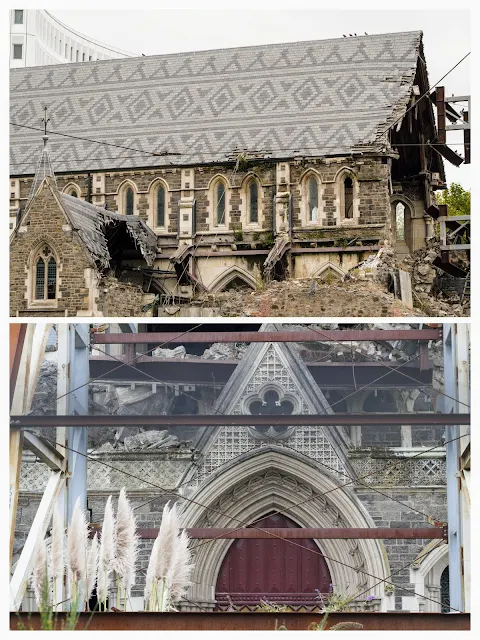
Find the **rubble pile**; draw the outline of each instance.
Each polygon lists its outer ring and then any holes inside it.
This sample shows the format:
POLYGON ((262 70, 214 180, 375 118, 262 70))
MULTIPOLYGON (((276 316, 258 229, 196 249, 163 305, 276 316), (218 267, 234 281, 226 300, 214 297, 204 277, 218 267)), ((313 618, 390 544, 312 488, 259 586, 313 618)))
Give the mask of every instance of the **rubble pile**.
MULTIPOLYGON (((416 250, 412 255, 405 258, 400 266, 411 274, 412 290, 415 305, 424 310, 426 315, 443 317, 450 316, 470 316, 470 300, 467 296, 462 302, 459 291, 443 292, 438 285, 440 277, 450 277, 431 263, 440 255, 440 241, 438 237, 427 239, 427 247, 416 250)), ((459 258, 458 266, 465 269, 468 265, 459 258)))
POLYGON ((381 285, 368 279, 351 278, 343 282, 339 280, 333 283, 320 283, 313 279, 292 279, 279 282, 274 280, 263 289, 251 292, 235 291, 203 294, 199 299, 203 308, 218 308, 218 315, 225 317, 290 317, 294 316, 307 317, 369 317, 373 316, 394 317, 408 317, 426 315, 422 311, 411 310, 381 285))
MULTIPOLYGON (((370 341, 351 341, 341 344, 330 341, 323 341, 320 334, 318 342, 298 343, 292 343, 304 361, 313 362, 317 361, 332 362, 370 361, 374 360, 395 363, 407 362, 418 350, 418 345, 414 342, 405 340, 376 342, 370 341)), ((413 325, 397 324, 391 323, 387 324, 369 323, 357 325, 357 329, 402 329, 409 328, 413 325)), ((322 332, 322 325, 312 324, 307 326, 303 325, 285 325, 285 330, 300 331, 310 328, 322 332)), ((331 324, 323 327, 332 330, 339 329, 339 325, 331 324)))

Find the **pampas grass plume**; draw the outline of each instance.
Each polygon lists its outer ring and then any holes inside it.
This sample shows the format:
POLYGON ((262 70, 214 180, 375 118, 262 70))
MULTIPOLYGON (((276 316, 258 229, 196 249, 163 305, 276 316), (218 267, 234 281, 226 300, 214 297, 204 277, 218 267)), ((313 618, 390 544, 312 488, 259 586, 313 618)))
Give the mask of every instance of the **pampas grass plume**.
POLYGON ((98 535, 96 532, 91 542, 88 550, 87 559, 86 595, 86 601, 88 601, 92 595, 97 580, 98 560, 99 550, 98 535))
POLYGON ((86 566, 88 531, 88 527, 84 513, 80 505, 80 498, 78 498, 75 504, 68 532, 67 545, 66 562, 69 573, 69 577, 72 582, 79 583, 79 581, 84 580, 86 575, 86 566))
POLYGON ((47 564, 47 556, 45 540, 42 539, 36 546, 35 557, 31 583, 34 593, 35 599, 40 611, 45 603, 45 590, 48 583, 47 564))

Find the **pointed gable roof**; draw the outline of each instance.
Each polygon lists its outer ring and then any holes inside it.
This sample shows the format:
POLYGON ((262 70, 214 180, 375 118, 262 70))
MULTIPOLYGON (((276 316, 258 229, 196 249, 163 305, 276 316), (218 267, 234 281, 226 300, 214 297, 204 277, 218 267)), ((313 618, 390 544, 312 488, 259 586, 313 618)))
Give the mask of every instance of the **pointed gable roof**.
MULTIPOLYGON (((93 263, 100 272, 106 271, 112 267, 113 253, 120 249, 130 251, 133 259, 143 258, 148 266, 153 265, 156 256, 157 246, 157 236, 142 219, 136 216, 127 216, 118 214, 96 206, 81 199, 59 191, 57 187, 54 175, 45 175, 41 180, 39 175, 39 182, 32 194, 21 217, 19 224, 11 236, 10 243, 14 244, 18 232, 18 228, 23 225, 26 219, 35 209, 35 203, 40 194, 43 187, 48 189, 58 205, 69 224, 79 237, 93 263)), ((45 171, 49 166, 45 165, 45 171)))
MULTIPOLYGON (((413 31, 321 40, 275 44, 41 67, 11 70, 11 121, 20 125, 38 128, 44 104, 49 104, 52 129, 61 133, 52 140, 52 154, 57 172, 101 171, 151 166, 191 165, 226 161, 237 150, 245 149, 281 159, 304 155, 317 157, 343 155, 369 150, 381 153, 388 144, 387 127, 405 112, 411 96, 419 58, 422 54, 422 32, 413 31), (161 156, 164 151, 181 155, 161 156), (125 147, 142 151, 125 152, 125 147)), ((32 175, 36 141, 35 131, 11 125, 11 175, 32 175)))

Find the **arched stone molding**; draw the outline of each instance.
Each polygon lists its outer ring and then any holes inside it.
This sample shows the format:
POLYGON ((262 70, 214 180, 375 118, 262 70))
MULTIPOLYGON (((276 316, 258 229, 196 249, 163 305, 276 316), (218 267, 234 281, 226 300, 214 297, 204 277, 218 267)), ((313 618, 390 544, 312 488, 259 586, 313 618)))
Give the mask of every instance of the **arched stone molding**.
POLYGON ((208 196, 208 208, 209 214, 207 222, 209 222, 211 231, 215 228, 227 230, 229 228, 230 214, 231 186, 226 176, 220 173, 213 176, 208 184, 207 190, 208 196), (220 224, 217 223, 217 188, 219 183, 223 183, 225 190, 224 196, 225 206, 224 222, 220 224))
POLYGON ((339 266, 329 261, 324 264, 314 273, 313 278, 320 278, 326 271, 331 270, 337 274, 341 279, 346 275, 346 271, 342 270, 339 266))
POLYGON ((75 183, 74 182, 70 182, 63 188, 63 193, 65 193, 68 195, 72 195, 72 191, 76 192, 78 198, 83 199, 82 194, 81 188, 75 183))
POLYGON ((438 540, 432 540, 417 557, 410 569, 410 581, 413 585, 413 590, 421 596, 426 596, 426 598, 417 597, 418 611, 440 613, 441 611, 441 592, 440 581, 442 573, 449 563, 448 552, 448 546, 445 542, 436 548, 438 540))
POLYGON ((360 199, 359 188, 359 183, 355 171, 348 167, 343 167, 337 171, 334 180, 334 187, 336 199, 336 216, 337 224, 345 226, 358 224, 360 199), (347 218, 345 215, 345 194, 344 181, 348 178, 352 179, 353 191, 353 214, 351 218, 347 218))
POLYGON ((263 191, 260 178, 253 172, 248 172, 244 178, 240 187, 240 195, 241 201, 240 208, 242 225, 245 230, 257 230, 263 228, 264 214, 264 202, 263 191), (249 188, 252 182, 257 183, 258 195, 258 209, 257 222, 251 222, 250 217, 250 195, 249 188))
POLYGON ((214 292, 220 292, 231 282, 238 277, 254 290, 256 290, 258 284, 254 277, 247 271, 237 266, 232 266, 227 269, 218 275, 209 286, 209 291, 214 292))
POLYGON ((301 176, 299 181, 300 197, 300 215, 302 226, 322 226, 323 208, 323 201, 324 187, 322 182, 320 173, 316 170, 312 168, 308 168, 301 176), (310 219, 309 198, 309 182, 311 178, 315 178, 317 185, 317 198, 318 204, 316 217, 315 221, 310 219))
POLYGON ((392 241, 398 250, 406 246, 412 252, 412 220, 415 216, 415 206, 414 202, 404 195, 395 194, 390 197, 392 241), (397 237, 397 206, 400 202, 405 207, 404 214, 404 235, 403 239, 397 237))
MULTIPOLYGON (((273 510, 282 511, 302 527, 375 527, 374 521, 350 488, 338 488, 339 484, 327 471, 323 472, 301 455, 274 445, 248 452, 224 465, 221 470, 213 474, 191 495, 181 514, 182 524, 187 527, 235 527, 254 522, 273 510)), ((340 593, 348 592, 354 594, 366 591, 379 581, 389 575, 388 561, 383 544, 376 540, 320 540, 317 545, 327 561, 335 590, 340 593)), ((215 603, 215 588, 220 567, 232 541, 220 540, 197 548, 189 599, 212 609, 215 603)), ((374 588, 376 595, 383 596, 383 584, 374 588)))
POLYGON ((171 192, 170 194, 168 183, 162 178, 157 177, 149 184, 147 192, 148 208, 148 217, 147 222, 151 229, 157 232, 161 232, 165 233, 168 229, 171 212, 171 192), (164 226, 157 226, 157 192, 160 187, 163 187, 165 196, 164 211, 164 226))
POLYGON ((126 204, 125 202, 126 192, 129 187, 132 188, 134 196, 133 211, 135 216, 137 212, 138 200, 138 190, 135 182, 130 179, 124 179, 118 187, 116 194, 114 196, 115 202, 117 206, 117 212, 121 214, 126 214, 126 204))

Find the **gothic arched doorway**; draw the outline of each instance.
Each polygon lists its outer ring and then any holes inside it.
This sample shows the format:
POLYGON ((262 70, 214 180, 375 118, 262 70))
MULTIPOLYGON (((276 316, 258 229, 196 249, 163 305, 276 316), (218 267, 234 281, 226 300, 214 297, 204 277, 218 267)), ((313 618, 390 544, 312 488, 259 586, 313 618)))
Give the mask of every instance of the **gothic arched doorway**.
MULTIPOLYGON (((328 593, 331 579, 327 564, 314 541, 310 539, 297 539, 294 546, 287 541, 277 539, 237 539, 231 545, 223 561, 217 578, 216 591, 217 609, 227 610, 233 605, 235 609, 244 608, 253 609, 263 601, 292 606, 296 609, 302 607, 311 609, 320 604, 317 598, 317 590, 324 594, 328 593)), ((284 515, 277 514, 266 517, 254 524, 257 528, 298 528, 297 524, 284 515)))

